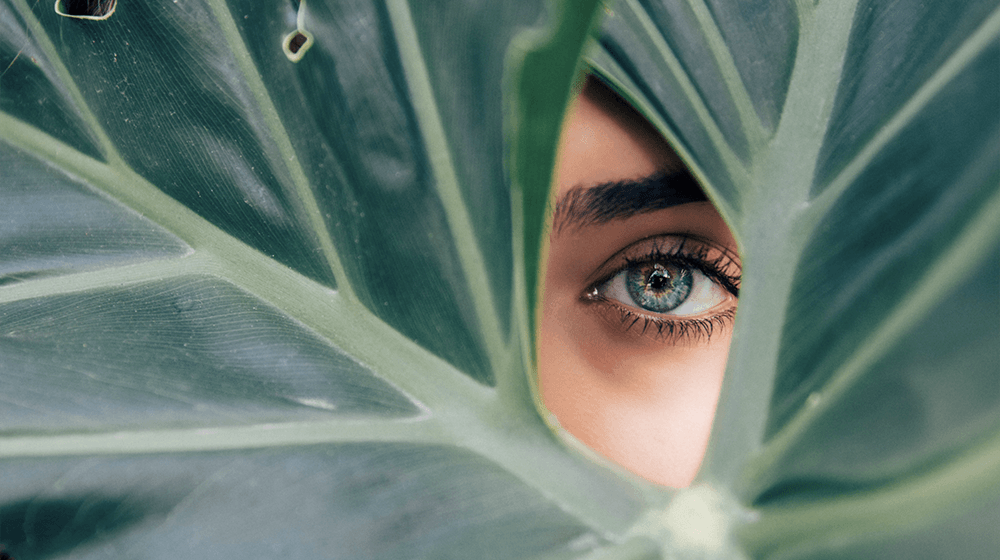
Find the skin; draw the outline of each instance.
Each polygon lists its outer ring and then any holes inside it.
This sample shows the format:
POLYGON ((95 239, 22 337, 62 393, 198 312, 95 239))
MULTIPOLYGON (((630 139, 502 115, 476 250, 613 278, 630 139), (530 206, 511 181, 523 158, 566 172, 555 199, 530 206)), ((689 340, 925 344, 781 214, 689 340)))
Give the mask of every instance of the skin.
MULTIPOLYGON (((596 304, 584 297, 624 248, 651 236, 667 234, 693 235, 736 253, 736 243, 724 222, 709 202, 691 202, 602 223, 554 229, 550 237, 539 339, 539 382, 543 404, 566 430, 598 453, 651 482, 680 488, 691 484, 704 455, 725 368, 731 333, 730 321, 707 337, 661 338, 635 327, 626 330, 614 305, 596 304)), ((571 107, 560 141, 556 178, 559 198, 573 189, 685 169, 682 162, 648 123, 599 83, 589 79, 571 107)), ((736 306, 735 296, 699 316, 713 315, 736 306)))

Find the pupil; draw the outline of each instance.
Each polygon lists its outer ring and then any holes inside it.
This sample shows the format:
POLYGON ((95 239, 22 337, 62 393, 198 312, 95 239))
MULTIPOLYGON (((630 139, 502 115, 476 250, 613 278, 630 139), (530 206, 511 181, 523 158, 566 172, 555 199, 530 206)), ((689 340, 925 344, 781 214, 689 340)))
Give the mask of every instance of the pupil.
POLYGON ((670 286, 671 280, 668 272, 661 270, 657 270, 653 272, 648 281, 648 286, 653 290, 658 292, 662 291, 670 286))
POLYGON ((626 271, 626 284, 630 298, 639 307, 646 310, 661 313, 667 312, 681 305, 689 296, 693 283, 693 278, 690 270, 686 268, 672 264, 654 263, 656 264, 637 266, 626 271))

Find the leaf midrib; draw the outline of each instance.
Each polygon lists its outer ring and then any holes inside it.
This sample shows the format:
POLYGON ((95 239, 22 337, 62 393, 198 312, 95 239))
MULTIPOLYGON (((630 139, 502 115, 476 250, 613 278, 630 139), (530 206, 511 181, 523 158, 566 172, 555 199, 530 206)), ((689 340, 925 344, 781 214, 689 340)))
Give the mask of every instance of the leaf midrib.
POLYGON ((747 293, 753 306, 741 304, 708 452, 699 477, 729 484, 736 481, 748 460, 760 451, 770 410, 771 396, 778 369, 778 353, 795 270, 810 232, 800 220, 807 208, 812 178, 825 135, 819 133, 828 127, 833 108, 833 97, 825 93, 835 91, 842 78, 843 65, 857 4, 856 0, 848 3, 824 3, 800 13, 800 35, 786 98, 777 128, 769 143, 751 156, 751 178, 741 221, 734 225, 743 253, 757 257, 745 260, 743 292, 747 293))

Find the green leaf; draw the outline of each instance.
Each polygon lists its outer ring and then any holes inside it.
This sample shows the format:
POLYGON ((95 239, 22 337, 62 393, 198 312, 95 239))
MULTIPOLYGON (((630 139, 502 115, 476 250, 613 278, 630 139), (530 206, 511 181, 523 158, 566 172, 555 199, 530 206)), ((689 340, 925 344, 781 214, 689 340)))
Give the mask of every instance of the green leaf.
POLYGON ((0 2, 0 478, 0 542, 14 558, 667 558, 989 557, 1000 545, 1000 288, 1000 6, 997 2, 624 0, 608 3, 347 1, 124 1, 102 20, 65 17, 69 3, 0 2), (566 446, 546 426, 532 400, 533 315, 555 138, 585 44, 584 65, 620 92, 669 139, 705 186, 738 237, 744 261, 740 311, 708 456, 694 487, 678 491, 657 488, 566 446))
POLYGON ((1000 79, 1000 10, 995 2, 945 3, 891 2, 829 3, 700 2, 654 3, 622 1, 605 24, 605 34, 590 56, 591 64, 670 137, 711 191, 739 237, 745 264, 736 337, 702 482, 730 488, 759 520, 739 530, 751 555, 784 557, 988 557, 996 547, 995 527, 1000 511, 1000 460, 996 459, 1000 412, 998 267, 1000 251, 1000 79))

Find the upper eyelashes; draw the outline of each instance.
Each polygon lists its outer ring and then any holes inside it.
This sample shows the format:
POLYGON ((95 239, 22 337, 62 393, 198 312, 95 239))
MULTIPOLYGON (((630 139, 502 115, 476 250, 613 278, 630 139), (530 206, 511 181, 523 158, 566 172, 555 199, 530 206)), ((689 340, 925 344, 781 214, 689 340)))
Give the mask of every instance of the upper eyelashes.
POLYGON ((708 337, 718 327, 725 326, 733 317, 734 305, 725 302, 735 302, 739 288, 740 264, 728 251, 703 240, 685 236, 667 235, 644 239, 626 248, 605 264, 599 280, 590 286, 583 296, 584 301, 605 302, 616 308, 626 331, 640 324, 642 334, 651 331, 659 336, 702 335, 708 337))
POLYGON ((720 284, 711 280, 698 269, 671 262, 655 262, 630 265, 597 288, 597 295, 606 298, 637 307, 645 311, 660 314, 679 316, 691 316, 700 314, 713 308, 732 297, 720 284))

